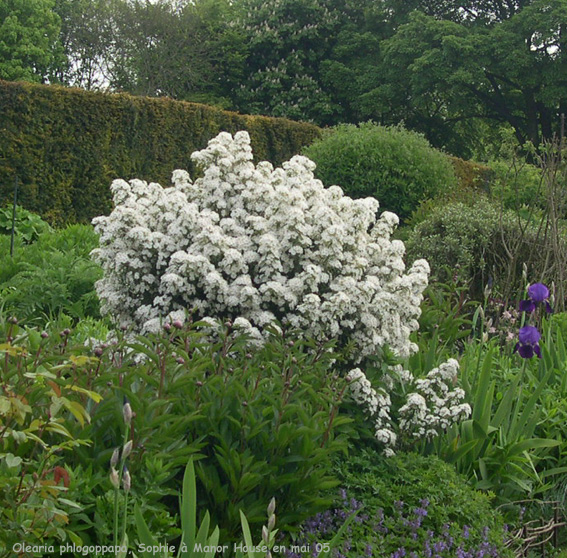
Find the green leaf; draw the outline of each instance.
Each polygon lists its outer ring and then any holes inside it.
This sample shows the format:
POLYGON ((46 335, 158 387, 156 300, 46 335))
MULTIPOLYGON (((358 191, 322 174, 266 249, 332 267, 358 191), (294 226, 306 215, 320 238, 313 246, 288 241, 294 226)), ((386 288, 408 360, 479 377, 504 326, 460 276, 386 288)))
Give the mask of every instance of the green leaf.
MULTIPOLYGON (((150 531, 144 519, 141 511, 138 505, 136 503, 134 511, 134 516, 135 522, 137 529, 137 533, 140 543, 144 545, 145 548, 157 546, 157 544, 150 531)), ((141 555, 144 558, 155 558, 155 554, 148 550, 141 551, 141 555)))

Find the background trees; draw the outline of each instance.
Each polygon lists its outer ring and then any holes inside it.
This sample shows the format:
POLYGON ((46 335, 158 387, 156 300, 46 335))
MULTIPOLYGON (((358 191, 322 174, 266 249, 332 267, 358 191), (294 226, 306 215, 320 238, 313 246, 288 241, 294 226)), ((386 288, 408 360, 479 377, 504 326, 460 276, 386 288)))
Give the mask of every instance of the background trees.
POLYGON ((53 10, 55 0, 0 0, 0 79, 16 81, 21 80, 40 82, 46 81, 58 64, 62 62, 62 50, 59 38, 61 23, 57 14, 53 10))
POLYGON ((466 2, 422 0, 233 0, 37 0, 0 0, 0 78, 56 81, 89 89, 108 88, 137 94, 200 101, 248 113, 281 116, 326 125, 371 120, 388 125, 402 123, 425 134, 432 144, 459 155, 482 157, 491 138, 501 126, 512 129, 519 144, 529 141, 537 146, 558 131, 561 113, 567 112, 567 0, 470 0, 466 2))

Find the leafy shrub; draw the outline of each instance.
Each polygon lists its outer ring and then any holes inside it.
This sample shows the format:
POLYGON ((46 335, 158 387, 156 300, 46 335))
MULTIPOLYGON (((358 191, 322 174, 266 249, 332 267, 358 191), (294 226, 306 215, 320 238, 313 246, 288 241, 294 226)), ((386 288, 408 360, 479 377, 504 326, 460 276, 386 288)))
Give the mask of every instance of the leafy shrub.
MULTIPOLYGON (((513 555, 504 549, 504 532, 502 517, 491 508, 489 497, 470 488, 465 479, 456 474, 451 466, 434 457, 425 457, 414 454, 401 454, 386 460, 370 451, 365 450, 339 464, 337 470, 342 482, 341 498, 336 509, 319 515, 304 523, 302 534, 295 543, 306 544, 321 541, 330 536, 340 522, 354 510, 360 510, 341 549, 342 555, 349 557, 376 556, 393 558, 438 556, 450 558, 454 557, 495 556, 500 558, 513 555)), ((302 554, 288 553, 288 558, 295 558, 302 554)))
POLYGON ((62 230, 41 233, 33 244, 26 245, 20 240, 16 241, 13 258, 9 256, 10 237, 0 236, 0 291, 4 313, 15 315, 21 320, 33 320, 43 323, 51 317, 63 312, 75 319, 86 317, 100 317, 99 304, 94 287, 95 282, 102 276, 101 269, 90 258, 88 253, 98 245, 98 237, 91 226, 83 225, 75 225, 62 230))
POLYGON ((11 234, 13 223, 14 227, 15 235, 21 238, 24 242, 28 243, 36 240, 40 234, 51 231, 51 226, 38 215, 26 210, 18 205, 16 208, 15 222, 13 219, 13 206, 6 206, 0 209, 0 234, 11 234))
POLYGON ((422 292, 427 283, 428 262, 418 261, 404 275, 403 243, 389 239, 399 219, 388 211, 376 220, 377 203, 374 199, 352 200, 337 187, 326 189, 313 176, 314 163, 299 155, 275 170, 266 162, 254 166, 248 133, 239 131, 234 137, 224 132, 210 142, 208 148, 191 156, 204 168, 204 176, 193 184, 185 171, 174 171, 174 189, 138 181, 115 181, 112 186, 116 207, 110 216, 94 219, 101 237, 100 248, 93 253, 104 269, 104 278, 96 284, 103 311, 121 325, 143 331, 159 330, 161 319, 185 320, 185 310, 195 310, 199 318, 209 317, 236 320, 259 340, 260 329, 277 319, 318 339, 335 337, 355 343, 357 360, 377 352, 386 344, 401 357, 413 351, 408 336, 416 328, 422 292))
POLYGON ((248 339, 233 328, 223 328, 216 343, 203 337, 205 322, 199 322, 182 329, 177 322, 156 335, 94 349, 101 357, 101 368, 94 384, 105 396, 80 436, 94 441, 92 448, 79 448, 74 455, 73 465, 107 467, 113 450, 123 444, 123 433, 120 429, 123 396, 127 397, 135 415, 132 421, 134 447, 128 463, 132 479, 132 493, 140 498, 153 487, 140 481, 148 456, 163 463, 162 474, 171 479, 160 488, 178 489, 173 477, 186 463, 190 456, 195 456, 196 469, 202 486, 200 504, 210 511, 212 521, 220 526, 223 540, 236 540, 240 524, 239 510, 244 509, 251 525, 258 525, 271 498, 278 499, 278 523, 288 528, 329 503, 322 492, 335 484, 330 456, 345 449, 350 420, 338 412, 346 381, 331 373, 332 360, 338 358, 329 344, 317 344, 290 332, 271 332, 262 348, 250 348, 248 339))
POLYGON ((10 552, 14 543, 41 544, 69 541, 81 545, 81 539, 69 525, 78 510, 77 504, 66 497, 71 478, 65 464, 66 455, 89 442, 85 439, 80 440, 72 434, 75 422, 80 427, 90 420, 89 403, 98 401, 99 397, 96 393, 77 386, 82 377, 92 373, 95 360, 69 349, 67 345, 67 332, 49 334, 22 328, 13 319, 0 323, 0 345, 2 388, 0 396, 0 508, 0 551, 10 552))
POLYGON ((496 200, 500 201, 505 208, 519 210, 523 207, 530 206, 545 208, 546 200, 543 195, 542 180, 542 171, 535 166, 522 162, 497 160, 487 164, 491 171, 490 184, 490 195, 496 200))
POLYGON ((423 136, 399 127, 385 127, 367 123, 358 126, 350 125, 341 125, 305 149, 303 153, 317 164, 315 175, 326 184, 337 184, 342 187, 347 195, 357 198, 371 196, 378 199, 383 209, 396 212, 404 221, 421 201, 452 189, 456 184, 456 177, 450 160, 447 156, 431 147, 423 136))
MULTIPOLYGON (((288 529, 331 502, 324 492, 338 483, 333 476, 331 457, 346 448, 350 421, 339 409, 345 389, 345 380, 332 373, 332 362, 340 356, 332 351, 332 344, 318 344, 288 332, 272 332, 261 349, 249 347, 249 339, 232 328, 224 328, 215 344, 203 334, 211 328, 202 322, 182 330, 177 323, 157 336, 99 346, 72 345, 73 330, 39 332, 10 322, 3 325, 0 343, 3 389, 0 399, 0 493, 5 505, 0 512, 3 525, 15 526, 10 535, 0 540, 8 548, 19 540, 49 543, 70 540, 78 544, 111 540, 116 506, 125 511, 127 499, 122 493, 117 500, 111 484, 109 463, 115 449, 131 441, 133 449, 127 460, 131 480, 130 511, 137 504, 152 531, 158 538, 173 540, 179 532, 175 525, 180 470, 193 455, 203 495, 199 505, 209 509, 225 540, 237 540, 242 508, 254 528, 260 524, 270 498, 278 498, 278 523, 288 529), (134 411, 130 429, 126 431, 123 418, 124 395, 134 411)), ((126 529, 130 535, 134 527, 134 516, 127 513, 126 529)))
POLYGON ((434 207, 429 214, 409 235, 407 241, 408 259, 426 258, 430 264, 433 279, 445 282, 457 279, 470 285, 470 296, 477 300, 482 300, 485 287, 490 283, 496 292, 506 300, 519 296, 525 288, 522 278, 523 267, 527 265, 528 273, 539 280, 544 280, 551 248, 538 224, 525 222, 517 215, 508 211, 504 212, 486 200, 480 200, 473 205, 457 203, 434 207))

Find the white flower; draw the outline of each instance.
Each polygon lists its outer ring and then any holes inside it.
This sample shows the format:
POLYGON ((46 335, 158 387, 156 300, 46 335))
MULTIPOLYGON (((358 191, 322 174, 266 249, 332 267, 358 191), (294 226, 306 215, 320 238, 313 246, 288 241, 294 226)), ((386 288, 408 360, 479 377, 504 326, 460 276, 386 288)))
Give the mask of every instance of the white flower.
POLYGON ((192 159, 203 171, 203 177, 192 183, 187 171, 174 170, 170 188, 137 180, 112 182, 115 211, 92 222, 100 236, 100 246, 92 255, 104 268, 104 278, 96 284, 103 312, 143 333, 155 329, 157 324, 173 312, 196 309, 199 315, 235 320, 240 317, 250 323, 249 331, 259 332, 273 320, 304 329, 306 334, 321 340, 338 336, 351 339, 356 345, 358 362, 387 343, 396 354, 405 358, 417 349, 408 337, 418 326, 419 308, 430 271, 426 261, 418 260, 405 272, 403 243, 389 239, 398 223, 398 217, 388 211, 378 217, 378 202, 372 198, 352 200, 337 185, 326 188, 314 176, 315 163, 298 155, 275 170, 270 163, 254 163, 248 133, 239 131, 234 137, 223 131, 203 150, 192 154, 192 159))

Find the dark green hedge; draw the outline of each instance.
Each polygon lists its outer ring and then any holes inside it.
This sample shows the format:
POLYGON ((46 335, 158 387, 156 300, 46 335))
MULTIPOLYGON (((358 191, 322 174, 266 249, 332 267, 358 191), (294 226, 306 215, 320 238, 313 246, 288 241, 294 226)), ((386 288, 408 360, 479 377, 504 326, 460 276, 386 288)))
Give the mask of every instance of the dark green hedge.
POLYGON ((246 116, 203 105, 158 98, 135 97, 127 94, 107 94, 60 87, 0 81, 0 206, 12 199, 15 175, 19 176, 20 188, 19 200, 24 207, 38 213, 54 224, 88 221, 95 216, 108 213, 111 209, 110 184, 114 178, 139 178, 169 184, 172 170, 179 168, 186 169, 195 174, 189 157, 193 151, 204 148, 209 140, 222 131, 234 132, 245 129, 250 133, 256 160, 268 160, 277 165, 296 154, 320 135, 320 129, 313 125, 259 116, 246 116))

